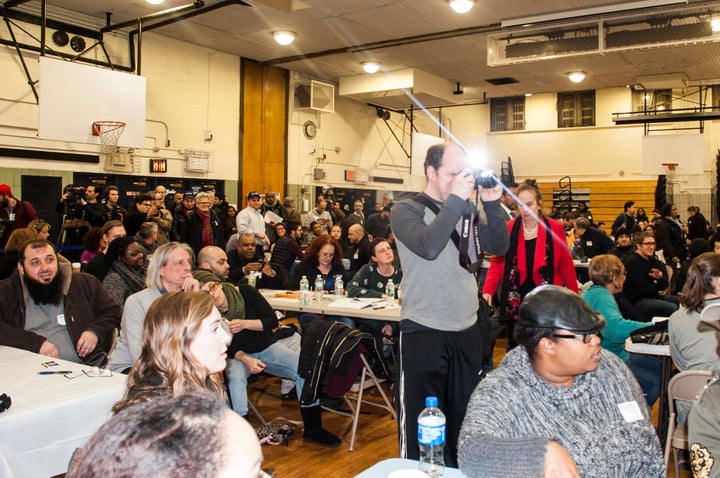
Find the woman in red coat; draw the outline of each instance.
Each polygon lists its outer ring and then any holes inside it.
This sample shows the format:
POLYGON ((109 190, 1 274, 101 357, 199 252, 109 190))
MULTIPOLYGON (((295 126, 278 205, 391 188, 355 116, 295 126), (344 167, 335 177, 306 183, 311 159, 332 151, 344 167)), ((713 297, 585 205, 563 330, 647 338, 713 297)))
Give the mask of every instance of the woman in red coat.
POLYGON ((542 215, 542 194, 534 180, 527 180, 518 187, 517 194, 521 215, 508 223, 510 246, 505 256, 493 256, 482 291, 483 297, 489 304, 493 305, 493 297, 498 291, 500 316, 507 324, 508 338, 508 350, 516 345, 513 335, 514 326, 520 304, 525 296, 538 285, 549 284, 564 286, 578 293, 578 284, 570 251, 566 243, 564 229, 562 223, 542 215))

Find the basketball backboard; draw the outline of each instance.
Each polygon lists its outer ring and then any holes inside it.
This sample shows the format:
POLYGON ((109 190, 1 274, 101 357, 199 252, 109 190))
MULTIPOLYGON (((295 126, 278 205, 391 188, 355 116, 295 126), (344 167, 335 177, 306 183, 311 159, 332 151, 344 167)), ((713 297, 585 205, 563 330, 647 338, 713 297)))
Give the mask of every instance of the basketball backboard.
POLYGON ((40 57, 39 119, 38 136, 43 139, 100 144, 99 137, 92 134, 92 124, 96 121, 121 121, 126 123, 126 127, 118 142, 119 146, 140 148, 145 146, 146 77, 45 57, 40 57))

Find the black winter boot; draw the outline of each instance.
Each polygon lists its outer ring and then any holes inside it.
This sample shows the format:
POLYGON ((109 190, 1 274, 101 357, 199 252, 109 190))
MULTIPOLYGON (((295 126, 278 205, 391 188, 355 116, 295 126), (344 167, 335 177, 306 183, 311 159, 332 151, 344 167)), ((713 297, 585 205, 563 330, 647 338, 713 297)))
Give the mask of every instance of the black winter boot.
POLYGON ((320 404, 315 406, 300 408, 304 424, 304 431, 303 435, 304 441, 317 444, 323 446, 333 448, 340 446, 341 442, 340 438, 326 430, 322 427, 321 408, 320 404))

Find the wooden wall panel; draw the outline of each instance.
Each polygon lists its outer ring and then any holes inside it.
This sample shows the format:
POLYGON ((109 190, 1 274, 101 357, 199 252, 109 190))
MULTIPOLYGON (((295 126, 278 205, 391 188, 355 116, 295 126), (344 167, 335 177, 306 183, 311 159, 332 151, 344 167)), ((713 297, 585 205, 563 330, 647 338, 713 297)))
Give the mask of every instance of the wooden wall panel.
POLYGON ((242 132, 241 136, 242 148, 238 197, 239 207, 246 207, 244 198, 249 191, 257 191, 263 194, 269 190, 277 191, 283 196, 286 172, 286 131, 288 75, 287 70, 265 66, 249 60, 243 60, 243 73, 242 132))
MULTIPOLYGON (((629 200, 635 201, 637 206, 645 209, 649 217, 654 206, 656 181, 650 180, 639 180, 635 181, 622 181, 572 182, 572 188, 590 188, 590 200, 588 207, 592 210, 595 222, 604 221, 609 227, 619 213, 623 211, 624 203, 629 200)), ((558 183, 538 183, 544 198, 543 211, 549 213, 552 202, 553 189, 559 188, 558 183)))

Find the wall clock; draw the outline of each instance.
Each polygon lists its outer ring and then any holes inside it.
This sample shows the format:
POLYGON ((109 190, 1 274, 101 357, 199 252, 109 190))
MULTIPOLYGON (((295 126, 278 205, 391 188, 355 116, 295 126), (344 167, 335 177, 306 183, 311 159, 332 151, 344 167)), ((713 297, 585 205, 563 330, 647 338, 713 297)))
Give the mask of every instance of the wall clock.
POLYGON ((312 139, 315 137, 317 130, 316 132, 316 127, 315 123, 311 121, 308 121, 304 123, 303 128, 303 132, 306 138, 308 139, 312 139))

